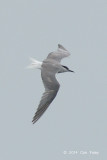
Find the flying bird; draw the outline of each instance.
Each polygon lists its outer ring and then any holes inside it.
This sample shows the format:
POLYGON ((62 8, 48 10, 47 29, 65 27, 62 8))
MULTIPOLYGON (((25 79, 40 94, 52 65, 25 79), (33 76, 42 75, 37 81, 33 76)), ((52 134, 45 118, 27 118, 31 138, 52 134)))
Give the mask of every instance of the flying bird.
POLYGON ((36 112, 34 116, 32 121, 33 123, 34 124, 43 114, 54 99, 56 96, 59 89, 60 85, 55 76, 56 76, 57 73, 70 72, 75 72, 71 70, 66 66, 60 64, 61 60, 66 57, 70 56, 69 50, 68 52, 62 45, 58 44, 58 48, 57 51, 52 52, 48 54, 47 58, 42 62, 40 62, 32 58, 31 59, 32 63, 31 64, 28 68, 36 68, 41 70, 41 77, 45 88, 45 92, 43 94, 38 107, 36 112))

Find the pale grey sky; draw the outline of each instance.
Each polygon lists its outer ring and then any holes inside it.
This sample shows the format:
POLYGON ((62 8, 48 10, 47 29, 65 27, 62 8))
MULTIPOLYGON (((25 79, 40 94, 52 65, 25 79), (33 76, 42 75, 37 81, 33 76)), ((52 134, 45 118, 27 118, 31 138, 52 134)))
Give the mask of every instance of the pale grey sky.
POLYGON ((36 159, 40 160, 44 159, 59 160, 69 160, 73 159, 78 160, 102 160, 107 158, 107 127, 106 122, 107 118, 106 89, 106 83, 107 79, 106 72, 107 65, 106 61, 107 57, 107 0, 78 0, 74 1, 70 0, 43 0, 8 0, 1 0, 0 3, 0 64, 0 71, 1 75, 0 86, 1 99, 0 104, 0 159, 5 160, 29 160, 36 159), (46 58, 49 52, 56 50, 58 42, 61 44, 71 52, 71 57, 63 60, 62 63, 75 71, 75 74, 67 73, 61 74, 57 76, 61 86, 57 96, 46 112, 34 126, 31 122, 40 100, 42 94, 44 90, 39 70, 26 70, 25 68, 29 63, 29 57, 33 57, 41 61, 46 58), (93 155, 89 154, 89 151, 94 151, 99 152, 99 155, 93 155), (78 151, 78 154, 68 154, 68 151, 78 151), (86 155, 80 154, 80 151, 87 151, 86 155), (63 151, 67 151, 67 155, 64 155, 63 151))

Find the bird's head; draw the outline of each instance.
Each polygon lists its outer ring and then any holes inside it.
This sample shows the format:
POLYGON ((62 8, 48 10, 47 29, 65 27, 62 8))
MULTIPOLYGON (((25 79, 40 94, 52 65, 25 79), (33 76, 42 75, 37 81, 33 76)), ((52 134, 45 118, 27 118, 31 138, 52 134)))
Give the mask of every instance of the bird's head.
POLYGON ((64 67, 65 72, 75 72, 71 70, 66 66, 63 66, 62 64, 63 69, 64 67))
POLYGON ((69 72, 75 72, 71 70, 66 66, 62 65, 62 69, 57 73, 69 72))

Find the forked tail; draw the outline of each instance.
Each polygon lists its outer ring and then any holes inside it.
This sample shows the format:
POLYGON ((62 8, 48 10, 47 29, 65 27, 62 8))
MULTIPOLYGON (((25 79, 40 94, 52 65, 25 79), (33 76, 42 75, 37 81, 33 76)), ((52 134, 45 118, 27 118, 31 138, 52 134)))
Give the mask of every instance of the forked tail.
POLYGON ((31 64, 28 66, 26 67, 28 68, 35 69, 33 68, 41 69, 42 63, 43 62, 38 61, 31 57, 30 60, 31 60, 31 64))

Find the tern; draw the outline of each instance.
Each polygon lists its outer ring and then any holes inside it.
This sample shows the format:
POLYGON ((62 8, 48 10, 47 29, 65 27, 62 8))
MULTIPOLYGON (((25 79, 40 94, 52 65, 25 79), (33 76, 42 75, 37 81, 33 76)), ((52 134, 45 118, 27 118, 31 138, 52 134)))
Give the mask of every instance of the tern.
POLYGON ((45 88, 45 92, 43 94, 38 107, 36 112, 33 118, 32 122, 33 124, 38 121, 38 120, 43 114, 49 106, 56 96, 59 89, 60 85, 56 78, 56 74, 58 73, 69 72, 75 72, 71 70, 66 66, 60 64, 61 60, 66 57, 70 56, 70 55, 69 51, 64 48, 61 44, 58 44, 58 48, 57 51, 52 52, 48 54, 47 58, 42 62, 36 60, 32 58, 31 59, 32 63, 31 64, 28 68, 36 68, 41 70, 41 77, 45 88))

